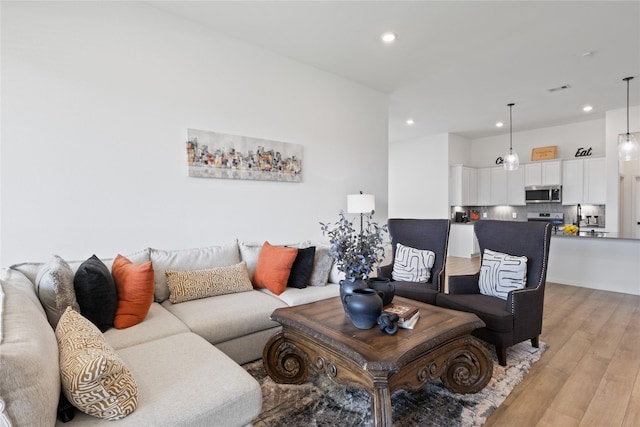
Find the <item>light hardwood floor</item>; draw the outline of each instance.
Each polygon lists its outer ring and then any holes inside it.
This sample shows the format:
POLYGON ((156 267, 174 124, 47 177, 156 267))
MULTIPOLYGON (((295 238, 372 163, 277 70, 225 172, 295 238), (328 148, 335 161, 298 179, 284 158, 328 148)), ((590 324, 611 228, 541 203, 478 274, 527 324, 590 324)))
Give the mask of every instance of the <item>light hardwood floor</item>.
MULTIPOLYGON (((547 282, 541 340, 551 345, 530 372, 486 422, 484 426, 516 426, 520 427, 537 426, 559 426, 563 427, 580 426, 640 426, 640 296, 595 290, 547 282)), ((479 258, 472 259, 449 257, 447 261, 447 275, 475 273, 478 269, 479 258)))

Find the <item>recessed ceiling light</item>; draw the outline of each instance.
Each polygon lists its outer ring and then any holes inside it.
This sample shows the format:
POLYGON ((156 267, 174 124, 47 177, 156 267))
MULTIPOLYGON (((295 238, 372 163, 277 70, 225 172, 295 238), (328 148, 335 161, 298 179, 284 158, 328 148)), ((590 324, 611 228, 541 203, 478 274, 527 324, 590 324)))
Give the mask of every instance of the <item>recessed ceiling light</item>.
POLYGON ((498 122, 494 125, 499 128, 504 126, 504 123, 502 122, 498 122))
POLYGON ((392 32, 386 32, 381 35, 381 40, 385 43, 390 43, 394 42, 396 38, 396 34, 392 32))
POLYGON ((410 118, 406 120, 406 124, 409 125, 413 125, 415 123, 414 119, 410 118))
POLYGON ((581 109, 585 112, 589 112, 593 110, 593 107, 590 105, 586 105, 581 109))

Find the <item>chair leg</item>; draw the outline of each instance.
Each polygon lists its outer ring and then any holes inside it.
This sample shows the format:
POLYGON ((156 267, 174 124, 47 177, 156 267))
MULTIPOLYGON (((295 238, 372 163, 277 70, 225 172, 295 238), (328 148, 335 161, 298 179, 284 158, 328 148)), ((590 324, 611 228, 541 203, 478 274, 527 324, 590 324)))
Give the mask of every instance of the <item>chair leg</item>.
POLYGON ((538 336, 531 338, 531 345, 536 348, 539 348, 539 336, 538 336))
POLYGON ((496 346, 496 352, 498 359, 499 364, 502 366, 506 366, 506 361, 507 355, 506 349, 507 351, 507 347, 502 347, 496 346))

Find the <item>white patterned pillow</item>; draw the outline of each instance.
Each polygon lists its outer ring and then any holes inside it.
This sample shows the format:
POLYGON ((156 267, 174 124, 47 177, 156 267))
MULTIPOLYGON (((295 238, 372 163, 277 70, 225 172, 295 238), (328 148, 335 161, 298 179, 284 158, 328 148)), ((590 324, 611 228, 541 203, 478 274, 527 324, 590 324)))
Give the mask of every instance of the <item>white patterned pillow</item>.
POLYGON ((396 281, 421 282, 425 283, 429 281, 431 277, 431 270, 435 261, 435 252, 428 250, 422 250, 413 248, 397 243, 395 256, 392 273, 392 279, 396 281))
POLYGON ((166 281, 170 292, 169 299, 173 304, 208 297, 225 294, 249 291, 253 290, 253 286, 249 276, 246 263, 243 260, 241 263, 226 267, 215 267, 210 269, 187 271, 180 271, 166 270, 166 281))
POLYGON ((479 286, 481 294, 493 296, 506 300, 510 291, 524 288, 526 284, 527 264, 527 257, 523 256, 514 256, 486 249, 484 251, 479 277, 479 286))
POLYGON ((83 412, 102 419, 115 420, 125 417, 136 409, 138 401, 138 387, 131 373, 122 360, 108 343, 95 325, 69 307, 61 316, 55 331, 59 352, 60 373, 63 393, 70 403, 83 412))

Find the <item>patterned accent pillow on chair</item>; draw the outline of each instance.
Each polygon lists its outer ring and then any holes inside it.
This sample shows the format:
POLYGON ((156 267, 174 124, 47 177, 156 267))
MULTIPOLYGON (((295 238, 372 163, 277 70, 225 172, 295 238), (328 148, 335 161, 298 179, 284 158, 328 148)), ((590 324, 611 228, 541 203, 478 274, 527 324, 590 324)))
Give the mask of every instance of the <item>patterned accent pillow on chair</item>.
POLYGON ((136 409, 138 401, 138 387, 131 373, 122 360, 105 340, 102 334, 95 325, 71 308, 67 308, 58 323, 55 333, 58 344, 62 389, 65 396, 75 407, 89 415, 108 420, 115 420, 125 417, 136 409))
POLYGON ((526 284, 527 264, 527 257, 523 256, 514 256, 486 249, 484 251, 479 277, 479 286, 481 294, 493 296, 506 300, 510 291, 524 288, 526 284))
POLYGON ((392 279, 396 281, 421 282, 425 283, 429 281, 431 277, 431 270, 435 261, 435 252, 428 250, 422 250, 413 248, 397 243, 395 256, 392 273, 392 279))

